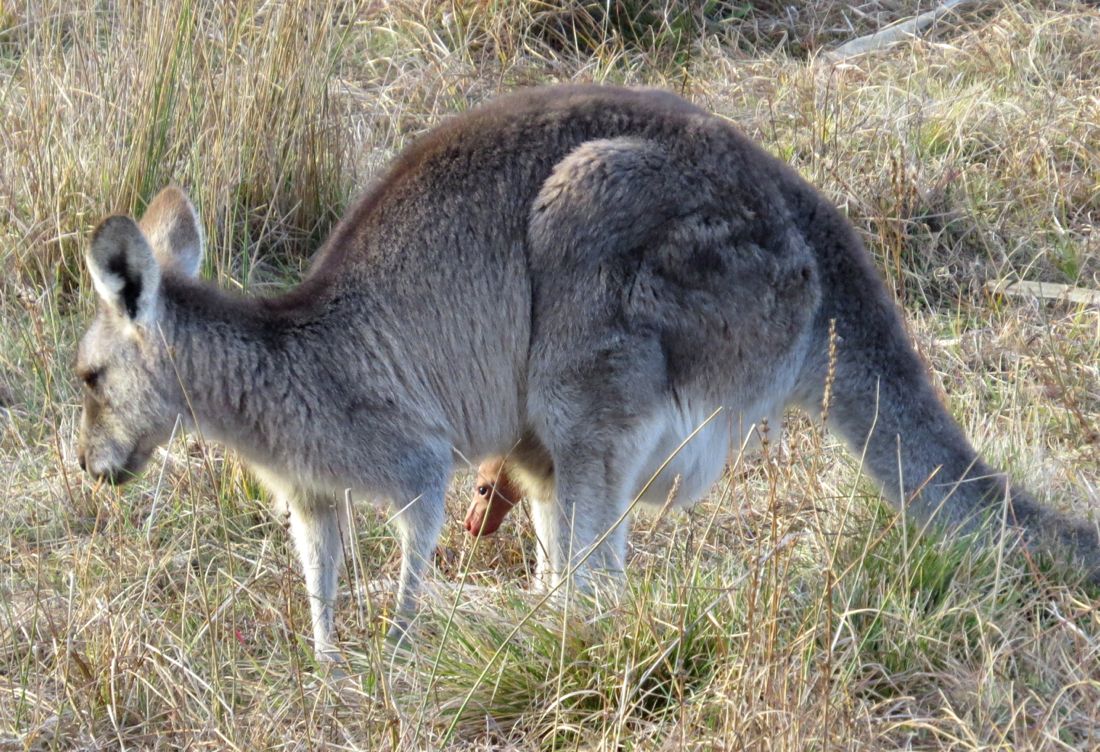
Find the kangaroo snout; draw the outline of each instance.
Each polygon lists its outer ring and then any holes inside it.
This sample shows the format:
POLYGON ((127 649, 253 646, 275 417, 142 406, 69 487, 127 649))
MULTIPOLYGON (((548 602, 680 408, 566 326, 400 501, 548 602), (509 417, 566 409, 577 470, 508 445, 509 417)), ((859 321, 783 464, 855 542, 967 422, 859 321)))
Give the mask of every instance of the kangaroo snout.
POLYGON ((87 450, 82 446, 77 449, 77 462, 80 468, 97 482, 102 481, 114 486, 123 485, 141 474, 151 454, 151 450, 135 449, 120 463, 116 463, 90 458, 87 450))

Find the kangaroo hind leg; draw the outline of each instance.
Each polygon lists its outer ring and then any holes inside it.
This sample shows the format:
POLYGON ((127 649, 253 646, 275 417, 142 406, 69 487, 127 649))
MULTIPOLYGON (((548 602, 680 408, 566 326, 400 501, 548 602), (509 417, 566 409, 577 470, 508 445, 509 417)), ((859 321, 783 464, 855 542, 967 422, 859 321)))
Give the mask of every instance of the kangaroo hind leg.
POLYGON ((611 443, 585 441, 578 437, 571 441, 568 450, 561 453, 556 460, 555 493, 547 499, 532 499, 533 517, 541 550, 539 574, 545 586, 557 587, 569 580, 580 590, 587 591, 600 581, 615 581, 621 577, 625 567, 629 522, 624 518, 630 503, 630 490, 634 476, 632 459, 637 451, 625 433, 618 441, 611 443))
POLYGON ((548 368, 535 374, 531 414, 536 432, 553 459, 554 477, 553 494, 547 498, 531 500, 539 543, 545 551, 541 573, 547 585, 554 588, 570 577, 582 590, 589 587, 595 574, 614 578, 622 573, 626 559, 627 512, 644 459, 650 455, 657 434, 648 423, 660 393, 660 351, 651 342, 620 342, 621 352, 606 346, 577 349, 572 358, 558 359, 556 371, 548 368))

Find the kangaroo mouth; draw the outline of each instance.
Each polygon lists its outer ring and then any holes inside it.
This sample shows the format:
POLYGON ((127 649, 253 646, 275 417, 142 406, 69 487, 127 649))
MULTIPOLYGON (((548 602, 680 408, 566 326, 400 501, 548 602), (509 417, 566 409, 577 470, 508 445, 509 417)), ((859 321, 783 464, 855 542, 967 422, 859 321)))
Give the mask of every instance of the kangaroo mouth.
POLYGON ((144 470, 152 451, 141 448, 135 448, 121 465, 117 467, 88 471, 96 481, 104 481, 113 486, 121 486, 139 476, 144 470))

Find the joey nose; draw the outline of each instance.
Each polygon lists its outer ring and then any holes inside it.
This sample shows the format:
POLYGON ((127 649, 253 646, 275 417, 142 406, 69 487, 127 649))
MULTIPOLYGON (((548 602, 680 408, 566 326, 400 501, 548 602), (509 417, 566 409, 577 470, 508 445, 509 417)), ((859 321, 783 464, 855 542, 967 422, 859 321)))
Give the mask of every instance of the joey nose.
POLYGON ((482 529, 484 524, 484 515, 475 509, 471 509, 467 515, 464 524, 466 531, 472 536, 477 537, 483 533, 482 529))

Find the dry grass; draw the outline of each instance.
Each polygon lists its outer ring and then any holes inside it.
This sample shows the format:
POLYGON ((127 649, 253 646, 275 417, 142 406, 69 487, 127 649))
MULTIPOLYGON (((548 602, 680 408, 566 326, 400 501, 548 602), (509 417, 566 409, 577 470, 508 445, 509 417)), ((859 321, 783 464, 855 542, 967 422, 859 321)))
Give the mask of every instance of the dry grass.
MULTIPOLYGON (((79 404, 68 368, 89 300, 79 250, 96 220, 114 210, 137 211, 167 181, 186 185, 198 202, 210 241, 209 276, 251 289, 288 284, 359 185, 405 143, 441 118, 516 85, 575 79, 664 85, 732 118, 836 200, 864 232, 955 412, 982 449, 1052 504, 1086 513, 1100 501, 1100 312, 1090 307, 1000 299, 985 292, 987 281, 1033 279, 1100 289, 1100 10, 1061 1, 993 4, 941 25, 927 38, 833 68, 815 58, 822 49, 931 5, 904 2, 512 3, 218 3, 174 0, 157 4, 0 4, 0 495, 0 748, 709 749, 1094 749, 1100 745, 1100 600, 1032 562, 917 537, 860 484, 856 464, 807 422, 792 416, 785 441, 749 470, 732 472, 704 506, 635 524, 631 584, 620 600, 535 612, 522 586, 532 547, 530 527, 518 511, 499 537, 472 547, 456 520, 440 546, 438 582, 489 587, 452 609, 446 592, 425 614, 416 655, 394 657, 378 638, 385 601, 364 583, 393 574, 398 558, 381 517, 368 508, 357 512, 356 563, 341 609, 341 630, 354 678, 326 683, 308 656, 303 588, 279 522, 266 514, 258 489, 232 458, 179 439, 139 483, 123 492, 91 489, 71 458, 79 404)), ((459 517, 464 478, 458 478, 451 511, 459 517)))

